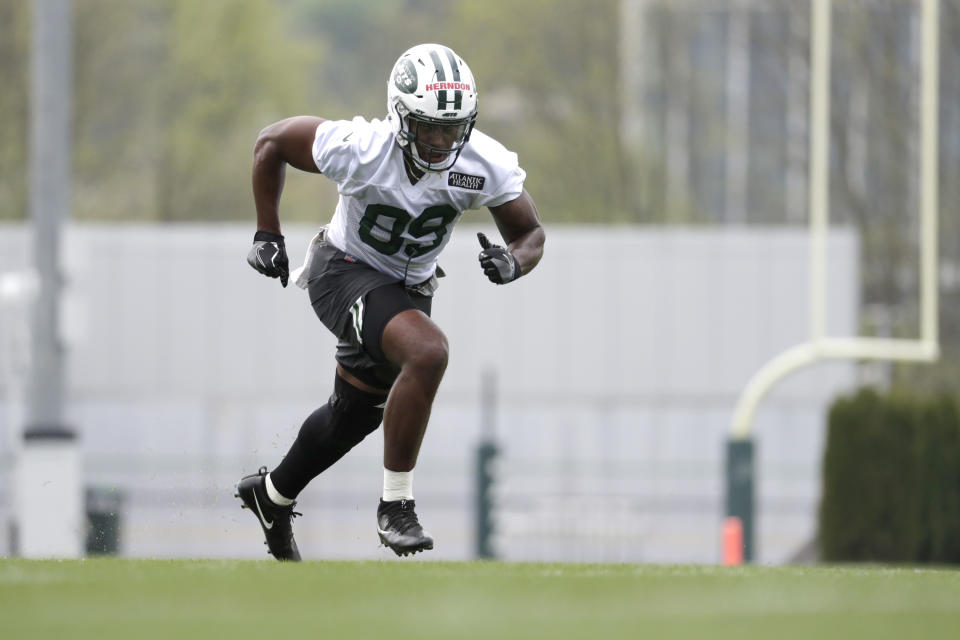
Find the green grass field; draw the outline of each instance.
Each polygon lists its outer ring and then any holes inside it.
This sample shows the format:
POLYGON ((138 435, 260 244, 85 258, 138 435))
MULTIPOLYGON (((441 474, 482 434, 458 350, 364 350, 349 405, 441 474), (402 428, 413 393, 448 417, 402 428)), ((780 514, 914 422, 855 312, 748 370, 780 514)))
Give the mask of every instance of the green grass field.
POLYGON ((385 639, 520 638, 740 638, 960 638, 960 571, 902 568, 722 567, 690 566, 397 562, 306 562, 296 565, 265 561, 129 560, 103 558, 74 561, 0 560, 0 639, 212 638, 381 638, 385 639))

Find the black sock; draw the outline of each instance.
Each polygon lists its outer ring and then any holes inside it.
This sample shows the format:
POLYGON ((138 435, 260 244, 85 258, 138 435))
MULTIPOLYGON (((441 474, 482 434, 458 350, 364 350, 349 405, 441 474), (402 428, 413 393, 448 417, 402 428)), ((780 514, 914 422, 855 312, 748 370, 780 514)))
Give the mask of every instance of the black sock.
POLYGON ((387 397, 360 391, 338 377, 335 381, 335 390, 328 403, 313 412, 304 422, 297 437, 286 456, 270 474, 274 486, 281 495, 294 500, 311 480, 335 463, 367 435, 378 427, 382 419, 383 408, 379 407, 387 397))
POLYGON ((285 497, 294 499, 310 481, 342 457, 351 448, 333 440, 331 420, 333 412, 328 403, 315 411, 305 420, 298 435, 284 459, 280 463, 270 474, 275 488, 285 497))

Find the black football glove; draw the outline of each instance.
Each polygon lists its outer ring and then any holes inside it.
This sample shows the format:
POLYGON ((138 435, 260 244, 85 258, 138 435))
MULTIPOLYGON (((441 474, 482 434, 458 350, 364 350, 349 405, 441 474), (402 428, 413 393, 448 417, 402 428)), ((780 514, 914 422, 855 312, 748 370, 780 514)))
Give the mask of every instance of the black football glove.
POLYGON ((479 262, 489 280, 497 284, 505 284, 521 277, 521 268, 516 258, 502 246, 491 244, 483 232, 477 232, 478 239, 483 250, 479 253, 479 262))
POLYGON ((255 235, 253 245, 247 257, 248 264, 259 272, 271 278, 279 277, 283 287, 287 287, 289 276, 289 263, 285 248, 284 236, 264 231, 257 231, 255 235))

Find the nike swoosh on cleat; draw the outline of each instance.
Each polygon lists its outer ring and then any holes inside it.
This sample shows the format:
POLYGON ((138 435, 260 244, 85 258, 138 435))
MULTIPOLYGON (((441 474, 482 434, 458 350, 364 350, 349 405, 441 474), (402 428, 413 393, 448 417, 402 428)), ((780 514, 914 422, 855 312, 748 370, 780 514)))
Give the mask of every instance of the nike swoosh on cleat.
POLYGON ((263 525, 267 529, 272 529, 274 522, 267 522, 263 514, 258 501, 255 490, 253 495, 257 509, 257 514, 263 525))

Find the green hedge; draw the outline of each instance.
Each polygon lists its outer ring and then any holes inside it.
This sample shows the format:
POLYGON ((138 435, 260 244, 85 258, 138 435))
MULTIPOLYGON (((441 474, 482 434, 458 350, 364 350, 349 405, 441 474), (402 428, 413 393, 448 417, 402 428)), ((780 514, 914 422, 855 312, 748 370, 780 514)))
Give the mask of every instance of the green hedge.
POLYGON ((883 394, 866 388, 851 396, 839 398, 831 407, 823 472, 823 497, 820 510, 819 541, 822 559, 826 561, 867 561, 905 563, 960 563, 960 411, 956 400, 949 397, 916 397, 897 393, 883 394))

